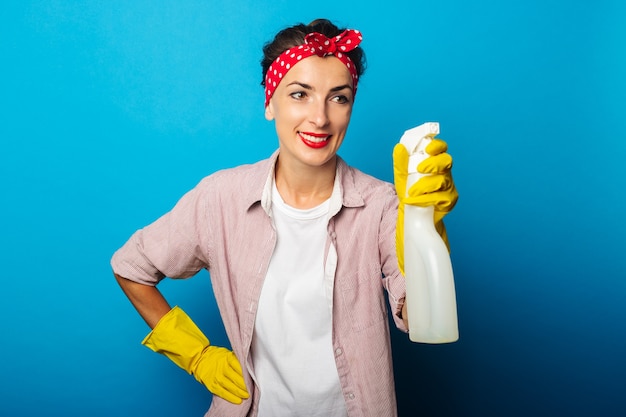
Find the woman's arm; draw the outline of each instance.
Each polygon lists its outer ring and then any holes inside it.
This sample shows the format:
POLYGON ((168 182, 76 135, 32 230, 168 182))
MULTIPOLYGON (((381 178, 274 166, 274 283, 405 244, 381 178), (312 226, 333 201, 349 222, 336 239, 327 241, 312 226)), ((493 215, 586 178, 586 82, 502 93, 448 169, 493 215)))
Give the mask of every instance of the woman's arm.
POLYGON ((151 329, 153 329, 162 317, 172 309, 159 290, 154 286, 142 284, 132 281, 117 274, 114 274, 118 283, 128 298, 135 308, 151 329))
POLYGON ((246 387, 241 366, 234 353, 227 349, 210 345, 209 340, 182 310, 177 307, 172 309, 159 290, 154 286, 134 282, 119 275, 114 274, 117 281, 133 305, 152 330, 142 343, 154 351, 163 354, 179 366, 191 374, 211 392, 216 395, 235 404, 240 404, 249 397, 246 387))
POLYGON ((405 302, 402 308, 402 315, 401 317, 403 321, 405 327, 408 329, 409 327, 408 319, 407 306, 406 302, 405 302))

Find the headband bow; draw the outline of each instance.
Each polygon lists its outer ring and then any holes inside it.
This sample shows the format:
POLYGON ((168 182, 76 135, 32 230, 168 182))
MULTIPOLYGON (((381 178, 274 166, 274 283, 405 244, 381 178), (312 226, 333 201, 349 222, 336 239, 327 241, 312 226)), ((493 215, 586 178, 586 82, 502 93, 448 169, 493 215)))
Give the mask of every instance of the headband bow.
POLYGON ((336 54, 337 50, 345 53, 353 50, 360 44, 362 37, 358 31, 352 30, 347 30, 332 38, 328 38, 323 34, 315 32, 306 35, 305 40, 305 45, 308 45, 314 52, 318 56, 323 57, 332 54, 336 54))
POLYGON ((265 84, 266 95, 265 96, 265 108, 268 104, 278 85, 286 73, 296 64, 301 60, 309 57, 315 55, 322 57, 332 55, 339 59, 348 69, 352 77, 353 83, 353 93, 355 96, 357 88, 358 76, 355 65, 346 53, 351 51, 358 47, 362 40, 362 34, 357 30, 349 29, 334 37, 328 38, 320 33, 315 32, 305 35, 304 44, 289 49, 282 53, 269 67, 266 75, 265 84))

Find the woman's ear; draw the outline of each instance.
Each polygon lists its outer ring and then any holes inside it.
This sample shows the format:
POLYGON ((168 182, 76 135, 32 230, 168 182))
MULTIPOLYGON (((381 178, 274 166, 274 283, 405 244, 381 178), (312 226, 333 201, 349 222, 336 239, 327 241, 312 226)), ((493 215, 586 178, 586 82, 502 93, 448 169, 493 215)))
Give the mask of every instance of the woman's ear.
POLYGON ((270 121, 274 119, 273 105, 271 98, 270 101, 266 107, 265 110, 265 116, 266 120, 270 121))

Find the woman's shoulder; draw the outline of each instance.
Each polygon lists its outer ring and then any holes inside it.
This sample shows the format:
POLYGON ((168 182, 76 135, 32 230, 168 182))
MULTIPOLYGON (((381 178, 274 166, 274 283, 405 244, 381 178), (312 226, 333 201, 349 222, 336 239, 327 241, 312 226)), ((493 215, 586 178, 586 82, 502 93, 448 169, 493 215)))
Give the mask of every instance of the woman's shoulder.
POLYGON ((271 168, 272 158, 268 158, 252 163, 242 164, 237 166, 221 169, 203 178, 198 185, 198 187, 205 188, 216 188, 226 187, 224 188, 242 187, 246 189, 261 186, 264 184, 271 168))
POLYGON ((359 169, 349 165, 344 161, 342 159, 341 163, 345 178, 344 183, 344 187, 351 184, 363 194, 366 195, 395 195, 395 189, 394 185, 386 181, 382 180, 364 172, 359 169))

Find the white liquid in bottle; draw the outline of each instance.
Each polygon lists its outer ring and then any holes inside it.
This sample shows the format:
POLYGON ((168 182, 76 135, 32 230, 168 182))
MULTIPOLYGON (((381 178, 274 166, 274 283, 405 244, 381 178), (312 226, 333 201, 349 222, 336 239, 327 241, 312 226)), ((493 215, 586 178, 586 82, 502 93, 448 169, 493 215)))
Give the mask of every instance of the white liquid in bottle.
MULTIPOLYGON (((404 205, 404 268, 406 280, 406 299, 409 324, 409 337, 411 341, 432 344, 453 342, 459 339, 454 279, 448 248, 434 227, 434 207, 423 207, 404 205)), ((408 169, 407 190, 425 174, 417 173, 417 165, 429 156, 425 151, 427 145, 439 132, 439 124, 430 122, 409 130, 402 136, 400 143, 405 146, 410 155, 408 169)))

